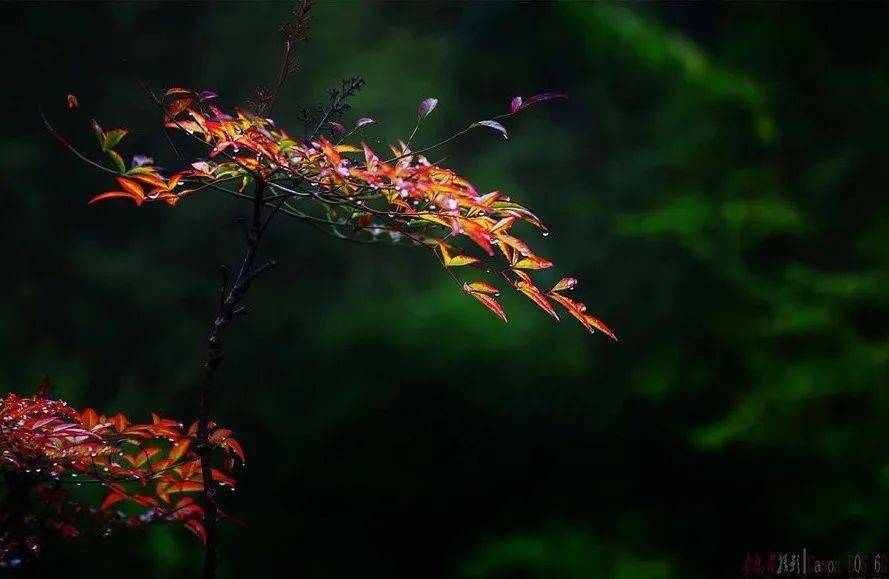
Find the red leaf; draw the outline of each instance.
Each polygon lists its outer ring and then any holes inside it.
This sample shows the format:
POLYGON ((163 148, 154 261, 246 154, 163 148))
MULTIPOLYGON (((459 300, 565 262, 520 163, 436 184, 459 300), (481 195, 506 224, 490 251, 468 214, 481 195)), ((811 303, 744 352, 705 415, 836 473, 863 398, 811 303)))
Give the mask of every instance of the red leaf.
POLYGON ((55 422, 58 420, 56 417, 48 417, 35 421, 30 427, 31 430, 38 430, 44 426, 46 426, 55 422))
POLYGON ((64 524, 61 529, 61 535, 65 538, 73 538, 79 536, 79 531, 74 525, 70 524, 64 524))
POLYGON ((234 487, 237 481, 226 475, 221 471, 215 468, 211 468, 211 476, 212 480, 234 487))
POLYGON ((79 105, 78 101, 75 95, 71 94, 67 94, 67 107, 70 109, 74 109, 78 107, 79 105))
POLYGON ((206 544, 207 538, 206 530, 201 522, 195 518, 192 518, 185 521, 186 527, 192 532, 200 539, 202 543, 206 544))
POLYGON ((223 442, 222 446, 227 449, 234 453, 239 459, 242 464, 246 463, 245 462, 245 457, 244 452, 241 446, 236 439, 229 437, 223 442))
POLYGON ((91 429, 98 424, 99 420, 98 416, 95 410, 91 408, 86 408, 81 415, 81 422, 86 429, 91 429))
POLYGON ((126 499, 127 497, 117 492, 110 492, 106 497, 102 503, 100 507, 101 510, 106 510, 113 505, 126 499))

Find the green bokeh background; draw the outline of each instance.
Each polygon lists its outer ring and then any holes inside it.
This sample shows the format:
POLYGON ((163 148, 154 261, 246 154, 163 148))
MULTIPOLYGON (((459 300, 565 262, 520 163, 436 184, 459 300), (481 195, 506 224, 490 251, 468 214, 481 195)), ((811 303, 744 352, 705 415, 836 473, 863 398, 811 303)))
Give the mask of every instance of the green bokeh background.
MULTIPOLYGON (((887 381, 889 302, 886 135, 889 128, 889 45, 885 41, 886 5, 486 3, 455 4, 335 2, 316 6, 312 36, 275 112, 279 125, 300 127, 297 113, 345 76, 362 75, 368 83, 347 119, 375 117, 367 140, 379 148, 411 131, 418 101, 433 95, 441 101, 419 135, 420 145, 504 110, 513 96, 558 89, 571 99, 538 107, 509 122, 510 141, 480 130, 444 151, 448 163, 484 190, 502 189, 536 208, 554 232, 535 241, 543 254, 582 280, 577 293, 622 336, 617 345, 570 322, 555 324, 526 300, 506 295, 507 327, 456 289, 434 261, 417 249, 347 244, 297 222, 277 221, 264 252, 280 263, 249 295, 251 315, 232 328, 222 371, 217 419, 234 428, 249 454, 242 489, 226 505, 247 525, 222 527, 222 578, 266 572, 300 577, 585 578, 704 578, 736 576, 747 553, 801 549, 844 561, 847 552, 889 550, 889 393, 887 381)), ((0 151, 4 280, 0 301, 0 389, 29 393, 47 373, 61 398, 113 412, 194 417, 204 342, 218 287, 217 265, 236 263, 243 239, 233 220, 247 209, 236 200, 203 193, 174 208, 110 203, 87 208, 86 199, 109 186, 107 178, 69 155, 42 128, 37 111, 44 109, 75 142, 93 145, 85 119, 64 110, 65 94, 78 94, 82 111, 109 126, 130 126, 124 150, 173 162, 152 107, 133 79, 139 76, 155 87, 190 86, 215 90, 227 106, 239 103, 276 74, 280 50, 277 28, 290 8, 284 3, 3 4, 0 19, 5 46, 0 151)), ((21 576, 172 578, 198 572, 198 542, 183 529, 157 528, 62 544, 21 576)))

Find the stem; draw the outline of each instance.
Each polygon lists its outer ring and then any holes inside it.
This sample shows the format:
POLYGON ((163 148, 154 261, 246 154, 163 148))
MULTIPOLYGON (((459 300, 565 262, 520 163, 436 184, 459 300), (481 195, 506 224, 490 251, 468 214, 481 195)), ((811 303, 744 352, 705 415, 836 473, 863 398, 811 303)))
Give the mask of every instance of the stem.
POLYGON ((218 510, 216 502, 216 490, 213 482, 210 461, 212 453, 212 446, 209 441, 209 425, 215 387, 215 373, 222 360, 224 331, 231 321, 244 310, 243 300, 252 282, 260 275, 275 266, 273 261, 254 269, 255 261, 262 236, 275 212, 271 213, 266 219, 262 220, 262 209, 265 202, 264 193, 266 185, 264 181, 258 180, 254 191, 252 219, 247 227, 246 243, 247 248, 236 278, 227 291, 224 283, 221 299, 210 329, 204 366, 204 378, 200 401, 200 411, 196 441, 196 449, 200 458, 203 483, 201 499, 204 508, 203 523, 206 533, 204 579, 211 579, 215 577, 217 562, 217 530, 218 510))

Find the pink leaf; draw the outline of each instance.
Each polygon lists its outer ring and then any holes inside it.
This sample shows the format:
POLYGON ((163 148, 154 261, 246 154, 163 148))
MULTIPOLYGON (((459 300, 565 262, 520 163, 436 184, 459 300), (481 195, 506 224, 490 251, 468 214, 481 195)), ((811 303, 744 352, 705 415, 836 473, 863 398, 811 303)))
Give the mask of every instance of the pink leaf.
POLYGON ((341 123, 337 122, 330 122, 330 124, 334 130, 341 134, 345 133, 345 128, 341 123))
POLYGON ((375 123, 375 120, 371 118, 361 118, 356 121, 355 129, 356 127, 356 129, 366 125, 375 123))
POLYGON ((503 125, 498 122, 491 120, 484 120, 473 123, 472 127, 483 126, 491 128, 500 132, 504 138, 504 139, 508 139, 508 134, 506 129, 503 125))
POLYGON ((530 97, 522 104, 520 108, 526 108, 534 104, 548 100, 561 99, 567 98, 567 95, 560 93, 541 93, 530 97))
POLYGON ((423 119, 427 116, 434 110, 438 103, 438 99, 434 98, 427 98, 421 102, 418 108, 418 115, 419 119, 423 119))
POLYGON ((510 112, 514 113, 518 111, 522 108, 523 100, 521 96, 517 96, 511 101, 510 108, 510 112))

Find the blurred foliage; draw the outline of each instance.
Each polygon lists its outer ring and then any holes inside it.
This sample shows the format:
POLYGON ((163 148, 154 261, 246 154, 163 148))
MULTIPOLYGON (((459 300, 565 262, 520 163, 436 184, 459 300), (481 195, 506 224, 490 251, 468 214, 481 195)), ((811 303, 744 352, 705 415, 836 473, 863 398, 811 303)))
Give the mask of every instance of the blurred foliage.
MULTIPOLYGON (((444 152, 449 163, 483 188, 518 192, 542 215, 555 233, 540 242, 541 252, 589 283, 577 291, 623 338, 617 346, 569 324, 555 325, 518 298, 504 302, 515 314, 505 327, 452 287, 429 257, 408 249, 348 245, 295 223, 277 223, 265 252, 282 265, 250 295, 251 315, 233 330, 222 372, 219 420, 234 426, 249 455, 244 487, 229 506, 247 525, 223 527, 225 576, 241 577, 263 564, 304 576, 565 577, 714 577, 738 570, 746 552, 806 546, 829 557, 886 546, 889 460, 882 446, 888 423, 889 300, 885 130, 889 123, 889 46, 883 41, 886 6, 758 4, 675 5, 334 2, 317 6, 312 38, 275 114, 281 125, 299 127, 298 111, 343 77, 361 73, 369 85, 354 101, 353 115, 375 117, 371 142, 389 142, 409 132, 422 97, 441 99, 418 141, 431 142, 468 122, 505 109, 511 97, 546 90, 566 91, 571 99, 530 112, 512 123, 508 143, 481 132, 444 152)), ((39 125, 41 107, 76 141, 91 144, 87 124, 63 110, 66 93, 77 93, 83 111, 109 126, 138 118, 131 142, 163 159, 167 142, 153 128, 156 113, 133 80, 137 75, 156 87, 183 85, 216 90, 227 104, 241 102, 275 74, 280 50, 275 30, 287 13, 287 4, 4 4, 0 28, 16 55, 7 62, 0 144, 6 289, 0 296, 0 385, 27 392, 49 373, 62 395, 82 406, 193 415, 205 333, 217 290, 217 265, 235 260, 242 240, 233 219, 246 209, 235 201, 204 194, 176 207, 85 206, 106 179, 63 151, 39 125)), ((66 544, 25 576, 51 576, 62 561, 71 575, 178 577, 197 568, 197 546, 184 531, 161 530, 66 544)))

